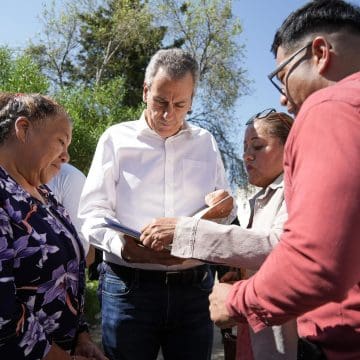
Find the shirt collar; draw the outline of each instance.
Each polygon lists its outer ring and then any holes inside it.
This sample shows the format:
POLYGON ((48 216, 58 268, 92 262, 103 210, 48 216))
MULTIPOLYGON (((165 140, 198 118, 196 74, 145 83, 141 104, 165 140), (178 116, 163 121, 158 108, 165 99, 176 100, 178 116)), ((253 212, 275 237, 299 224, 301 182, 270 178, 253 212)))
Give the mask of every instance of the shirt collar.
MULTIPOLYGON (((143 111, 139 120, 139 132, 145 134, 147 134, 161 138, 160 137, 154 130, 150 128, 145 118, 145 111, 143 111)), ((176 134, 170 137, 171 138, 178 137, 176 136, 181 136, 185 133, 190 132, 188 133, 192 134, 192 129, 188 122, 184 120, 181 130, 176 134)))
POLYGON ((266 188, 270 188, 275 190, 279 188, 282 188, 283 186, 283 173, 282 173, 266 188))
POLYGON ((270 192, 273 192, 280 188, 284 188, 283 173, 281 173, 274 181, 255 195, 254 198, 261 199, 266 198, 270 192))

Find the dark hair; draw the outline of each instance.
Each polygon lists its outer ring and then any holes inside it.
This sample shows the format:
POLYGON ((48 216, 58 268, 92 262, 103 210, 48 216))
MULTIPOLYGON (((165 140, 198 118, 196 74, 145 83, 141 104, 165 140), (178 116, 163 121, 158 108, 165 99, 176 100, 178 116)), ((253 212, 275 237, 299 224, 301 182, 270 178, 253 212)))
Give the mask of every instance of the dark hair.
POLYGON ((258 118, 254 118, 252 123, 261 122, 265 126, 268 133, 269 134, 279 139, 284 146, 294 121, 292 117, 285 113, 281 112, 271 112, 265 117, 258 118))
POLYGON ((51 118, 60 114, 65 116, 70 119, 63 108, 57 103, 49 97, 38 94, 22 94, 0 93, 0 144, 2 144, 8 137, 10 135, 15 123, 16 119, 23 116, 34 122, 39 122, 47 118, 51 118))
POLYGON ((297 10, 291 13, 285 20, 276 33, 271 47, 271 51, 276 56, 279 45, 287 50, 291 50, 297 45, 299 41, 303 39, 308 35, 317 32, 332 32, 347 28, 354 32, 360 33, 360 7, 341 0, 313 0, 297 10))

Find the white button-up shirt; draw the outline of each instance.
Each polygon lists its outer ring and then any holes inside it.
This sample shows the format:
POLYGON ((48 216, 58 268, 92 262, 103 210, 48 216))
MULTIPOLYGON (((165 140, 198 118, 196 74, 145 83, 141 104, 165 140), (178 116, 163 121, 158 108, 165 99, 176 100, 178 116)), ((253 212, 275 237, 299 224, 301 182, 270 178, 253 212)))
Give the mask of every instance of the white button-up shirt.
POLYGON ((122 235, 115 231, 104 227, 97 227, 104 222, 104 217, 116 219, 126 226, 139 231, 154 218, 164 217, 190 216, 205 205, 204 199, 206 194, 218 189, 225 189, 230 192, 220 154, 215 140, 209 132, 185 122, 183 128, 175 135, 166 139, 162 138, 147 125, 143 114, 140 120, 117 124, 106 130, 99 141, 80 201, 79 214, 85 220, 82 231, 86 239, 104 251, 104 260, 127 266, 149 269, 175 269, 191 267, 199 263, 195 260, 190 260, 186 264, 170 266, 149 264, 126 263, 121 257, 124 241, 122 235))
POLYGON ((65 207, 69 214, 70 218, 76 229, 84 247, 85 254, 87 254, 89 249, 89 244, 84 239, 81 232, 82 222, 78 215, 78 209, 81 192, 86 179, 85 175, 80 170, 69 164, 66 163, 61 165, 61 168, 59 173, 49 181, 48 186, 53 192, 60 203, 65 207))

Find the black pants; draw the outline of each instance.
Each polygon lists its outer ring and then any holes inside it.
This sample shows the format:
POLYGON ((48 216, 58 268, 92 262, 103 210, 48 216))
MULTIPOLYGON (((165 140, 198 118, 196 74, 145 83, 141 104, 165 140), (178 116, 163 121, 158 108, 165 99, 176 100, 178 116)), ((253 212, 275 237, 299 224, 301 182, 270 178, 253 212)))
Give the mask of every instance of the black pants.
POLYGON ((315 343, 311 342, 305 338, 300 338, 298 341, 297 356, 297 360, 326 360, 326 357, 320 346, 315 343))

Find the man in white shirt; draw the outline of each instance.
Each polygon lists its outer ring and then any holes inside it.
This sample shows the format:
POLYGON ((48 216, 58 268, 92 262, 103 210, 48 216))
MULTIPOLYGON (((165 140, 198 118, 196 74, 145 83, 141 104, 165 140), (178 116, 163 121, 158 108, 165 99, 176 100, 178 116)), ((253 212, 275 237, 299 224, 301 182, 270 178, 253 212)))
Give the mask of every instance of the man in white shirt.
MULTIPOLYGON (((229 190, 223 166, 216 142, 209 132, 185 122, 185 115, 190 111, 199 71, 197 63, 190 55, 179 49, 159 50, 152 58, 146 70, 143 92, 143 99, 147 106, 139 120, 117 124, 109 128, 100 138, 82 195, 80 205, 80 216, 84 218, 83 233, 88 241, 104 251, 104 262, 100 276, 102 291, 102 324, 104 352, 112 359, 128 359, 145 360, 156 359, 160 347, 165 359, 209 360, 211 355, 213 327, 208 310, 208 296, 213 286, 213 279, 208 266, 194 260, 185 260, 174 257, 166 250, 159 252, 140 246, 131 238, 101 225, 105 217, 120 221, 124 225, 138 231, 156 217, 190 216, 205 205, 205 195, 219 189, 229 190)), ((229 223, 235 210, 228 217, 229 223)))

